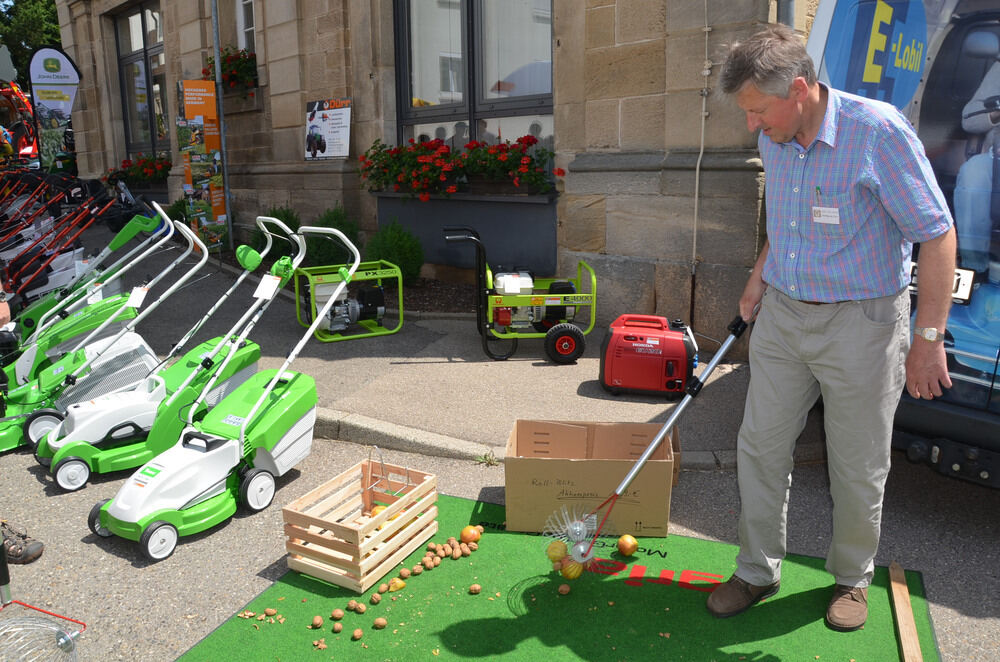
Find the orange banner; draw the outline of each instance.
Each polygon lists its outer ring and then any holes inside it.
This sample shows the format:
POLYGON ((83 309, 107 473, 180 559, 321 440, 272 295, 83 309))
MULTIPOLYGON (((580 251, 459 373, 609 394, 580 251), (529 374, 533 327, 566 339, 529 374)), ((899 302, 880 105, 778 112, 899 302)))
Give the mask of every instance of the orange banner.
POLYGON ((183 89, 184 116, 189 119, 201 116, 206 119, 217 120, 215 81, 183 80, 183 89))

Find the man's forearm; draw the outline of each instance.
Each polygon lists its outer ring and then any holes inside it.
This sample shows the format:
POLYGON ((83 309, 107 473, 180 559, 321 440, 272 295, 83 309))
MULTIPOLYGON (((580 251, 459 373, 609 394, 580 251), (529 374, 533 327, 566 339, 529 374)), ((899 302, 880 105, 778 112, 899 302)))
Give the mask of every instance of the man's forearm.
POLYGON ((956 234, 953 226, 947 233, 929 241, 921 243, 918 258, 918 293, 915 326, 945 329, 952 298, 956 260, 956 234))

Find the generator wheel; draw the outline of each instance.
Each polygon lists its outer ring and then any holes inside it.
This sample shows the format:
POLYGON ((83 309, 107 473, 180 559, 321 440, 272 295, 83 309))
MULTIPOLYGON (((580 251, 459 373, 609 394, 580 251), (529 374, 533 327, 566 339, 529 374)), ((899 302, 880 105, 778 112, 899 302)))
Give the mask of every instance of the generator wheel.
POLYGON ((60 425, 64 418, 63 414, 59 411, 54 409, 42 409, 34 412, 26 419, 23 429, 25 439, 35 448, 44 436, 60 425))
POLYGON ((167 521, 157 520, 148 525, 140 537, 139 544, 143 555, 149 560, 155 562, 163 560, 171 556, 175 549, 179 538, 177 529, 167 521))
POLYGON ((560 364, 572 364, 583 354, 585 347, 585 338, 582 330, 573 324, 567 323, 554 325, 546 334, 545 341, 545 352, 553 362, 560 364))
POLYGON ((94 534, 104 538, 111 537, 113 534, 111 530, 105 527, 100 524, 100 513, 105 504, 111 499, 105 499, 96 503, 92 508, 88 516, 88 527, 94 534))
POLYGON ((258 468, 247 471, 241 479, 239 490, 240 502, 253 512, 258 512, 267 508, 272 502, 275 492, 275 480, 271 473, 263 469, 258 468))

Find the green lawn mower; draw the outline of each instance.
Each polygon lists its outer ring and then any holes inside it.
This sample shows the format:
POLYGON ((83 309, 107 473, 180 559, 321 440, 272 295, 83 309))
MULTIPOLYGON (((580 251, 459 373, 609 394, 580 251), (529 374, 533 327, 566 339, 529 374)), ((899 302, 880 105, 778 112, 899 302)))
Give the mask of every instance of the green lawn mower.
POLYGON ((504 360, 513 355, 521 338, 544 339, 546 355, 557 364, 573 364, 585 351, 585 337, 595 326, 596 277, 592 268, 583 261, 578 262, 576 279, 554 278, 536 278, 527 270, 493 273, 487 261, 485 248, 476 230, 464 227, 453 227, 444 229, 446 242, 472 242, 476 251, 476 303, 477 325, 485 354, 493 360, 504 360), (579 308, 588 308, 589 322, 585 328, 575 323, 579 308))
POLYGON ((73 403, 84 401, 110 393, 135 387, 160 363, 156 354, 134 328, 164 301, 183 286, 207 261, 207 250, 192 230, 182 223, 175 223, 176 229, 188 240, 188 245, 174 263, 143 287, 134 288, 126 305, 142 310, 115 335, 94 341, 115 319, 111 316, 80 342, 79 348, 63 356, 39 372, 37 378, 7 391, 0 399, 0 452, 16 448, 27 443, 25 429, 31 416, 41 409, 64 409, 73 403), (192 254, 197 245, 201 258, 153 301, 144 307, 146 293, 169 274, 175 266, 192 254))
POLYGON ((151 218, 137 215, 118 232, 108 247, 91 262, 92 267, 79 279, 66 288, 50 292, 16 313, 14 320, 0 335, 0 361, 3 365, 3 376, 8 384, 18 386, 37 378, 39 371, 68 352, 80 349, 83 338, 91 342, 117 334, 137 313, 135 307, 126 305, 132 293, 121 293, 121 280, 126 273, 162 247, 174 235, 175 227, 172 223, 164 223, 157 214, 151 218), (98 272, 96 268, 105 257, 128 242, 141 232, 148 233, 147 237, 110 266, 98 272), (88 335, 99 328, 100 332, 94 336, 88 335))
MULTIPOLYGON (((231 329, 223 335, 199 344, 171 365, 167 364, 261 263, 272 247, 271 225, 285 234, 273 236, 289 238, 292 233, 280 220, 258 216, 257 223, 265 238, 265 245, 260 253, 247 246, 240 246, 236 252, 243 270, 231 287, 173 348, 157 369, 135 388, 72 404, 65 410, 40 410, 29 416, 24 429, 30 443, 36 441, 35 458, 44 466, 49 466, 58 486, 67 492, 83 488, 92 473, 100 474, 137 468, 152 459, 175 443, 187 420, 201 420, 207 411, 255 373, 260 355, 260 346, 246 338, 280 291, 275 287, 256 297, 231 329)), ((270 269, 272 276, 282 277, 291 267, 291 258, 281 257, 270 269)))
MULTIPOLYGON (((101 537, 118 536, 138 543, 144 556, 154 563, 172 555, 180 538, 206 530, 230 518, 241 505, 253 513, 269 507, 275 492, 275 477, 286 473, 310 453, 318 399, 315 382, 311 376, 287 370, 341 293, 335 290, 278 370, 260 371, 219 402, 200 422, 189 419, 174 445, 135 471, 111 499, 94 504, 87 521, 92 532, 101 537)), ((354 258, 349 268, 345 266, 338 290, 346 287, 361 261, 356 247, 337 229, 307 226, 293 234, 298 249, 290 269, 273 278, 273 287, 283 287, 305 256, 306 235, 335 237, 345 244, 354 258)))

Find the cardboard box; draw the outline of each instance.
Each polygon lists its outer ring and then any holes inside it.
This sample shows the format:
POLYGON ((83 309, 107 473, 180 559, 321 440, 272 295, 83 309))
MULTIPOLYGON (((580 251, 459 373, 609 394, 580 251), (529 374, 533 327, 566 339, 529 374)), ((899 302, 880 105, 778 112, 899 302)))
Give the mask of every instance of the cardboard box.
MULTIPOLYGON (((508 440, 505 453, 506 501, 506 526, 507 530, 544 533, 547 519, 565 506, 571 510, 589 512, 611 496, 662 427, 662 424, 572 422, 517 420, 508 440)), ((663 441, 613 507, 605 530, 610 533, 662 537, 668 534, 671 488, 677 482, 680 460, 680 447, 677 428, 673 428, 669 437, 663 441)))

